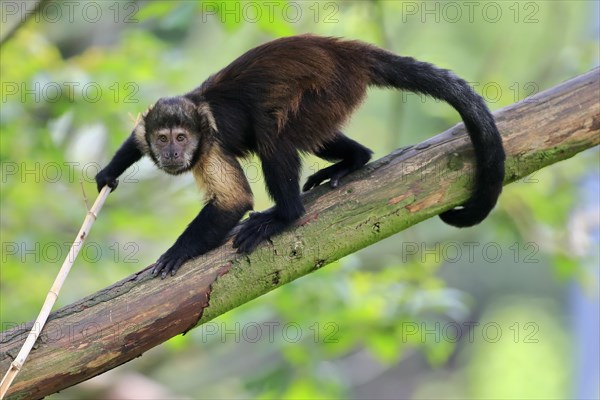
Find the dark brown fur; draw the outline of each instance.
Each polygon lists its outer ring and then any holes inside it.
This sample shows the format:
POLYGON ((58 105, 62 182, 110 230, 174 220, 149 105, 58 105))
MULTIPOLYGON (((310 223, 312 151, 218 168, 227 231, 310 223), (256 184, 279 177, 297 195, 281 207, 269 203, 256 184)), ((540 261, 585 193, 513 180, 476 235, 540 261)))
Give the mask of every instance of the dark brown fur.
POLYGON ((259 153, 275 151, 277 142, 284 136, 301 151, 315 152, 327 141, 331 139, 365 98, 367 86, 370 81, 369 72, 373 60, 369 53, 372 46, 360 42, 340 40, 309 35, 275 40, 253 49, 242 55, 228 66, 208 79, 206 83, 186 96, 194 98, 203 97, 210 99, 214 93, 234 97, 236 93, 245 98, 256 99, 267 120, 264 132, 257 132, 257 149, 259 153))

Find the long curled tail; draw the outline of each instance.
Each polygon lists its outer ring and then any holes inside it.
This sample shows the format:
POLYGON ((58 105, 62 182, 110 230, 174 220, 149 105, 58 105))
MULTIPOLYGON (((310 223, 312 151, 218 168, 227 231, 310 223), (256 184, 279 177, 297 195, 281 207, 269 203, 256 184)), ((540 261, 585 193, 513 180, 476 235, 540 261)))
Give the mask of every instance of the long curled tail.
POLYGON ((376 48, 372 48, 372 65, 371 73, 372 85, 391 87, 428 95, 446 102, 456 109, 462 118, 475 150, 476 164, 476 176, 474 190, 470 199, 459 208, 452 209, 440 214, 440 218, 448 224, 458 227, 467 227, 480 223, 493 209, 502 190, 505 154, 500 136, 491 113, 482 98, 462 79, 447 70, 440 69, 428 63, 418 61, 409 57, 404 57, 376 48))

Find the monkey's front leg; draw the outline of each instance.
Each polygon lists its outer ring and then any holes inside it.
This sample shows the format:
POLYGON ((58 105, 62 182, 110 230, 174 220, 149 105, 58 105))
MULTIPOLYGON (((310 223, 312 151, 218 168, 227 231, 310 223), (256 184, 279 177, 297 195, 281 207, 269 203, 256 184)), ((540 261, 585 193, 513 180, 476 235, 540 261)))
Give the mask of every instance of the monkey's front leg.
POLYGON ((183 263, 193 258, 201 255, 213 249, 222 244, 228 233, 237 223, 242 217, 247 210, 247 208, 235 210, 225 210, 219 207, 213 202, 209 202, 194 219, 172 246, 157 260, 152 270, 152 274, 157 277, 160 273, 163 280, 169 272, 173 276, 183 263))
POLYGON ((118 150, 108 165, 97 174, 95 178, 98 191, 101 191, 104 186, 109 186, 114 191, 118 184, 118 178, 124 171, 141 158, 143 154, 138 147, 134 134, 131 134, 118 150))

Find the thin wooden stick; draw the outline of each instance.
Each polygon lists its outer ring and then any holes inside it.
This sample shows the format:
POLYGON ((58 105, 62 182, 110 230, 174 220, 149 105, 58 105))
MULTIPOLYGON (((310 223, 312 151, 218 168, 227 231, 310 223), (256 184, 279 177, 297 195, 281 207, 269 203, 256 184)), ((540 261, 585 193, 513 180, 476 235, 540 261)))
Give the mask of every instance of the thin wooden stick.
POLYGON ((71 248, 67 257, 63 263, 53 284, 47 295, 46 299, 38 316, 35 321, 31 330, 19 352, 0 383, 0 400, 4 398, 10 386, 23 365, 41 332, 45 324, 59 293, 62 286, 97 216, 111 190, 107 185, 101 191, 92 207, 88 212, 81 228, 71 248))

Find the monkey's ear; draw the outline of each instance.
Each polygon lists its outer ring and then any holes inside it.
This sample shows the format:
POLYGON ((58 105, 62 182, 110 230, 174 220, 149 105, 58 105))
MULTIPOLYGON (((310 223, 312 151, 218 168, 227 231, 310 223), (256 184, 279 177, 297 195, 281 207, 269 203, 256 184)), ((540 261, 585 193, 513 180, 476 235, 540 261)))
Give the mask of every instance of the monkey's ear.
POLYGON ((128 113, 128 114, 130 118, 133 122, 134 123, 134 127, 138 125, 140 123, 144 123, 146 117, 150 110, 152 110, 154 106, 154 104, 153 104, 147 108, 143 113, 138 113, 136 117, 134 118, 131 113, 128 113))
POLYGON ((132 133, 139 148, 144 154, 148 154, 150 150, 148 142, 146 137, 145 120, 148 113, 155 105, 151 105, 148 109, 137 117, 135 122, 135 126, 132 133))
POLYGON ((145 119, 149 112, 154 106, 155 105, 151 105, 147 110, 140 114, 138 114, 138 116, 135 122, 137 126, 139 123, 145 124, 145 119))
POLYGON ((200 102, 197 106, 197 111, 199 115, 207 121, 210 128, 213 132, 218 132, 216 121, 208 103, 206 102, 200 102))

